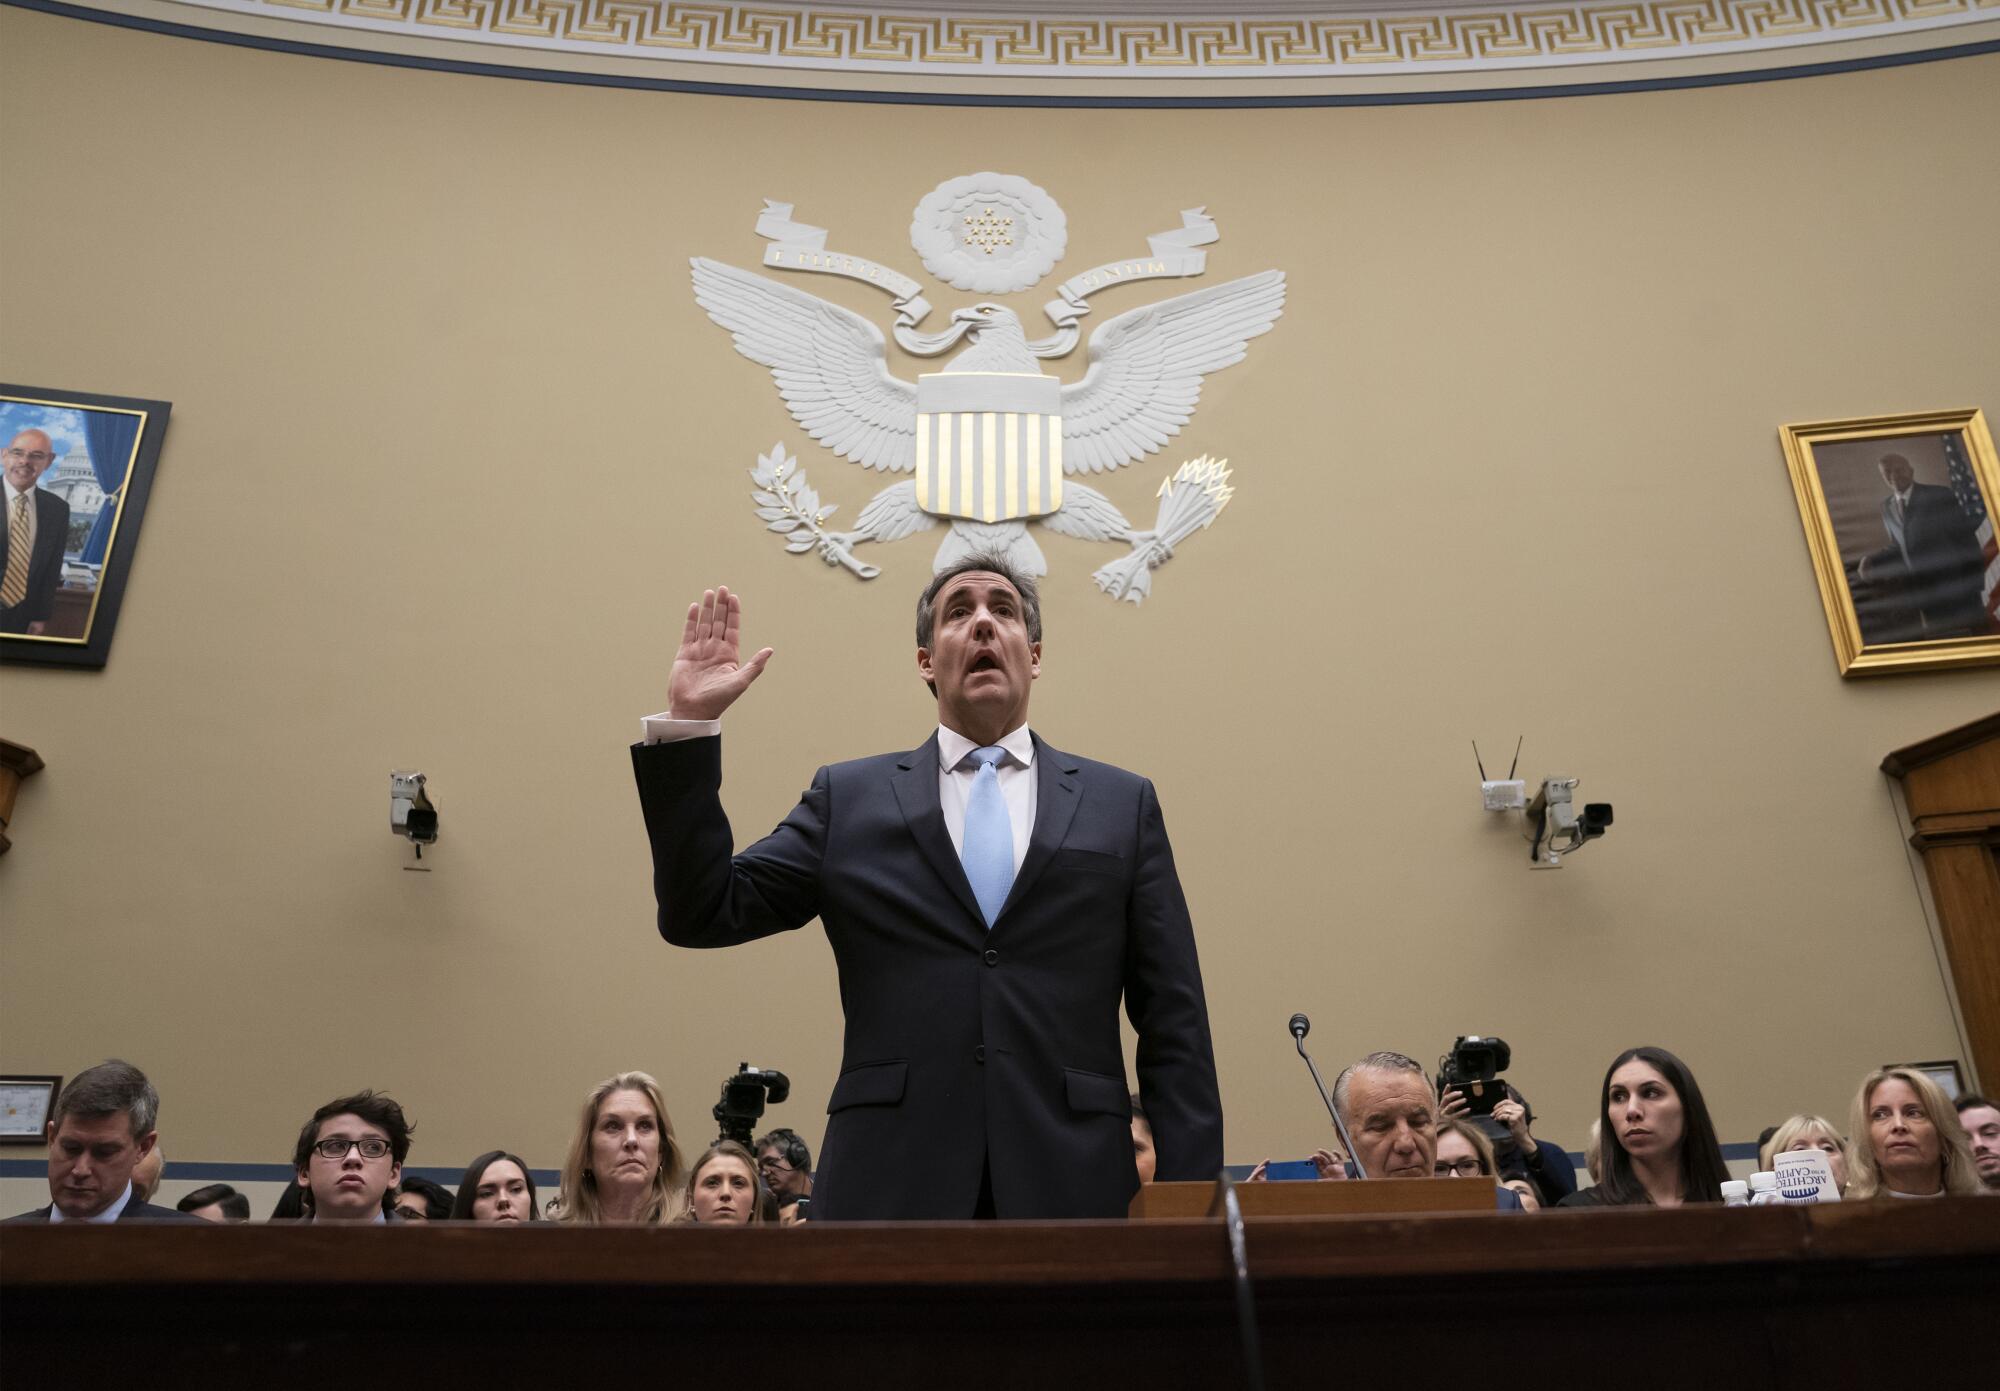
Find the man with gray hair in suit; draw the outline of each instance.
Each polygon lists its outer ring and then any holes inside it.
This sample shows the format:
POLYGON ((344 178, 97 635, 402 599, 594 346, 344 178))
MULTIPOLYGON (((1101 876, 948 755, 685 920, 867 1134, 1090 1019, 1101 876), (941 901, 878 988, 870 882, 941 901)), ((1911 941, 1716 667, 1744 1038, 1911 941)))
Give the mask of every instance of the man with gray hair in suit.
POLYGON ((157 1147, 158 1094, 144 1073, 125 1061, 113 1059, 79 1073, 60 1093, 47 1126, 50 1205, 7 1219, 7 1223, 104 1223, 130 1221, 199 1222, 199 1218, 146 1203, 134 1187, 133 1169, 157 1147))

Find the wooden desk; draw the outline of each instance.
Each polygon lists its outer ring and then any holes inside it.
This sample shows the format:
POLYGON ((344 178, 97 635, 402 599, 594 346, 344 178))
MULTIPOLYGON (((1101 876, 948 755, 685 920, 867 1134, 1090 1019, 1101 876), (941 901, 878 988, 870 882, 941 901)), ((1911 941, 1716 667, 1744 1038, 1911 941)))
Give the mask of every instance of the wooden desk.
MULTIPOLYGON (((88 1370, 93 1383, 135 1377, 147 1386, 274 1386, 324 1372, 381 1385, 572 1387, 587 1382, 672 1385, 683 1376, 811 1387, 923 1388, 1228 1387, 1242 1384, 1227 1244, 1218 1222, 1166 1219, 1140 1222, 824 1225, 792 1230, 496 1228, 14 1227, 0 1232, 0 1379, 39 1389, 88 1370)), ((1427 1380, 1589 1385, 1608 1374, 1622 1387, 1826 1387, 1904 1384, 1919 1364, 1924 1386, 1992 1365, 1987 1319, 2000 1302, 2000 1198, 1799 1208, 1249 1219, 1247 1245, 1271 1387, 1427 1380)))

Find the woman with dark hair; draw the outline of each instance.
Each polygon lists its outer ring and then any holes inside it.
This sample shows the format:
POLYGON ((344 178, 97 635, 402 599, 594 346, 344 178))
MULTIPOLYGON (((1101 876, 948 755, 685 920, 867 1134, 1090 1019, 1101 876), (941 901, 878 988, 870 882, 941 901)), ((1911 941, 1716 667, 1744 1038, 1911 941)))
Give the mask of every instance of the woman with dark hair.
POLYGON ((1619 1205, 1677 1206, 1685 1203, 1721 1201, 1720 1185, 1728 1176, 1705 1101, 1688 1067, 1672 1053, 1656 1047, 1637 1047, 1619 1054, 1607 1071, 1600 1094, 1601 1176, 1596 1186, 1567 1196, 1557 1205, 1566 1208, 1619 1205))
POLYGON ((460 1181, 450 1215, 450 1220, 488 1223, 515 1223, 540 1220, 536 1187, 525 1161, 508 1152, 496 1150, 481 1154, 468 1165, 460 1181))

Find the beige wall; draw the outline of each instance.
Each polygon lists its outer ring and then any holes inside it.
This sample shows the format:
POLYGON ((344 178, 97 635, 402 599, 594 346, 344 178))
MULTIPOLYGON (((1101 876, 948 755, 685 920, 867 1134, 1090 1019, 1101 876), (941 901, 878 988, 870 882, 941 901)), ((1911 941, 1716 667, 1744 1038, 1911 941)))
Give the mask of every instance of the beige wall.
MULTIPOLYGON (((304 1111, 343 1088, 391 1088, 420 1123, 414 1163, 453 1164, 496 1144, 555 1165, 581 1091, 613 1068, 653 1069, 691 1137, 739 1058, 791 1071, 799 1098, 776 1114, 818 1140, 840 1032, 829 950, 815 931, 711 955, 661 945, 625 747, 662 694, 680 605, 717 578, 747 594, 750 636, 779 655, 730 723, 725 797, 744 841, 780 819, 819 762, 916 743, 932 715, 911 668, 909 612, 933 543, 876 548, 873 585, 786 553, 749 516, 747 466, 780 439, 851 519, 876 483, 804 441, 769 385, 692 303, 688 255, 755 264, 760 198, 785 198, 849 249, 909 267, 908 209, 942 178, 997 167, 1042 182, 1070 216, 1069 272, 1126 254, 1199 203, 1221 221, 1210 281, 1275 265, 1291 277, 1288 314, 1244 364, 1210 380, 1199 415, 1169 453, 1103 484, 1137 518, 1167 467, 1204 450, 1231 457, 1240 491, 1222 522, 1184 547, 1143 609, 1112 605, 1088 581, 1111 549, 1049 536, 1049 638, 1035 721, 1051 740, 1156 778, 1201 936, 1234 1161, 1307 1152, 1324 1130, 1282 1025, 1304 1008, 1326 1064, 1377 1046, 1433 1057, 1460 1031, 1501 1033, 1551 1137, 1579 1145, 1605 1060, 1628 1043, 1663 1042, 1696 1066, 1728 1140, 1802 1107, 1839 1113, 1858 1074, 1879 1061, 1959 1052, 1879 757, 2000 704, 1994 672, 1840 681, 1775 433, 1781 421, 2000 402, 1990 137, 2000 122, 2000 57, 1708 90, 1470 105, 1283 112, 990 111, 683 97, 419 73, 162 38, 6 9, 0 378, 171 399, 174 417, 109 669, 3 671, 0 723, 50 763, 26 788, 0 880, 0 1062, 62 1074, 117 1052, 156 1075, 176 1160, 282 1161, 304 1111), (1479 813, 1468 737, 1503 761, 1524 732, 1523 773, 1571 772, 1619 810, 1613 835, 1558 874, 1530 874, 1520 837, 1479 813), (421 876, 384 828, 388 768, 421 766, 441 797, 445 838, 421 876)), ((887 322, 877 292, 818 278, 806 287, 887 322)), ((1166 293, 1153 286, 1103 296, 1100 317, 1166 293)))

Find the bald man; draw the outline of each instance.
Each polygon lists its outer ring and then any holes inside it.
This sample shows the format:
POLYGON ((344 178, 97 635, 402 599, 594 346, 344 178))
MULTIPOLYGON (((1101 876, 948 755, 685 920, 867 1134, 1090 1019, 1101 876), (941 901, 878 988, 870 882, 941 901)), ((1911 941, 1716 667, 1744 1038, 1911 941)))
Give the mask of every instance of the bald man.
POLYGON ((44 634, 53 609, 69 527, 69 507, 65 500, 35 485, 55 460, 52 438, 39 429, 24 429, 11 439, 0 461, 0 474, 4 474, 4 537, 0 539, 0 632, 36 636, 44 634))

